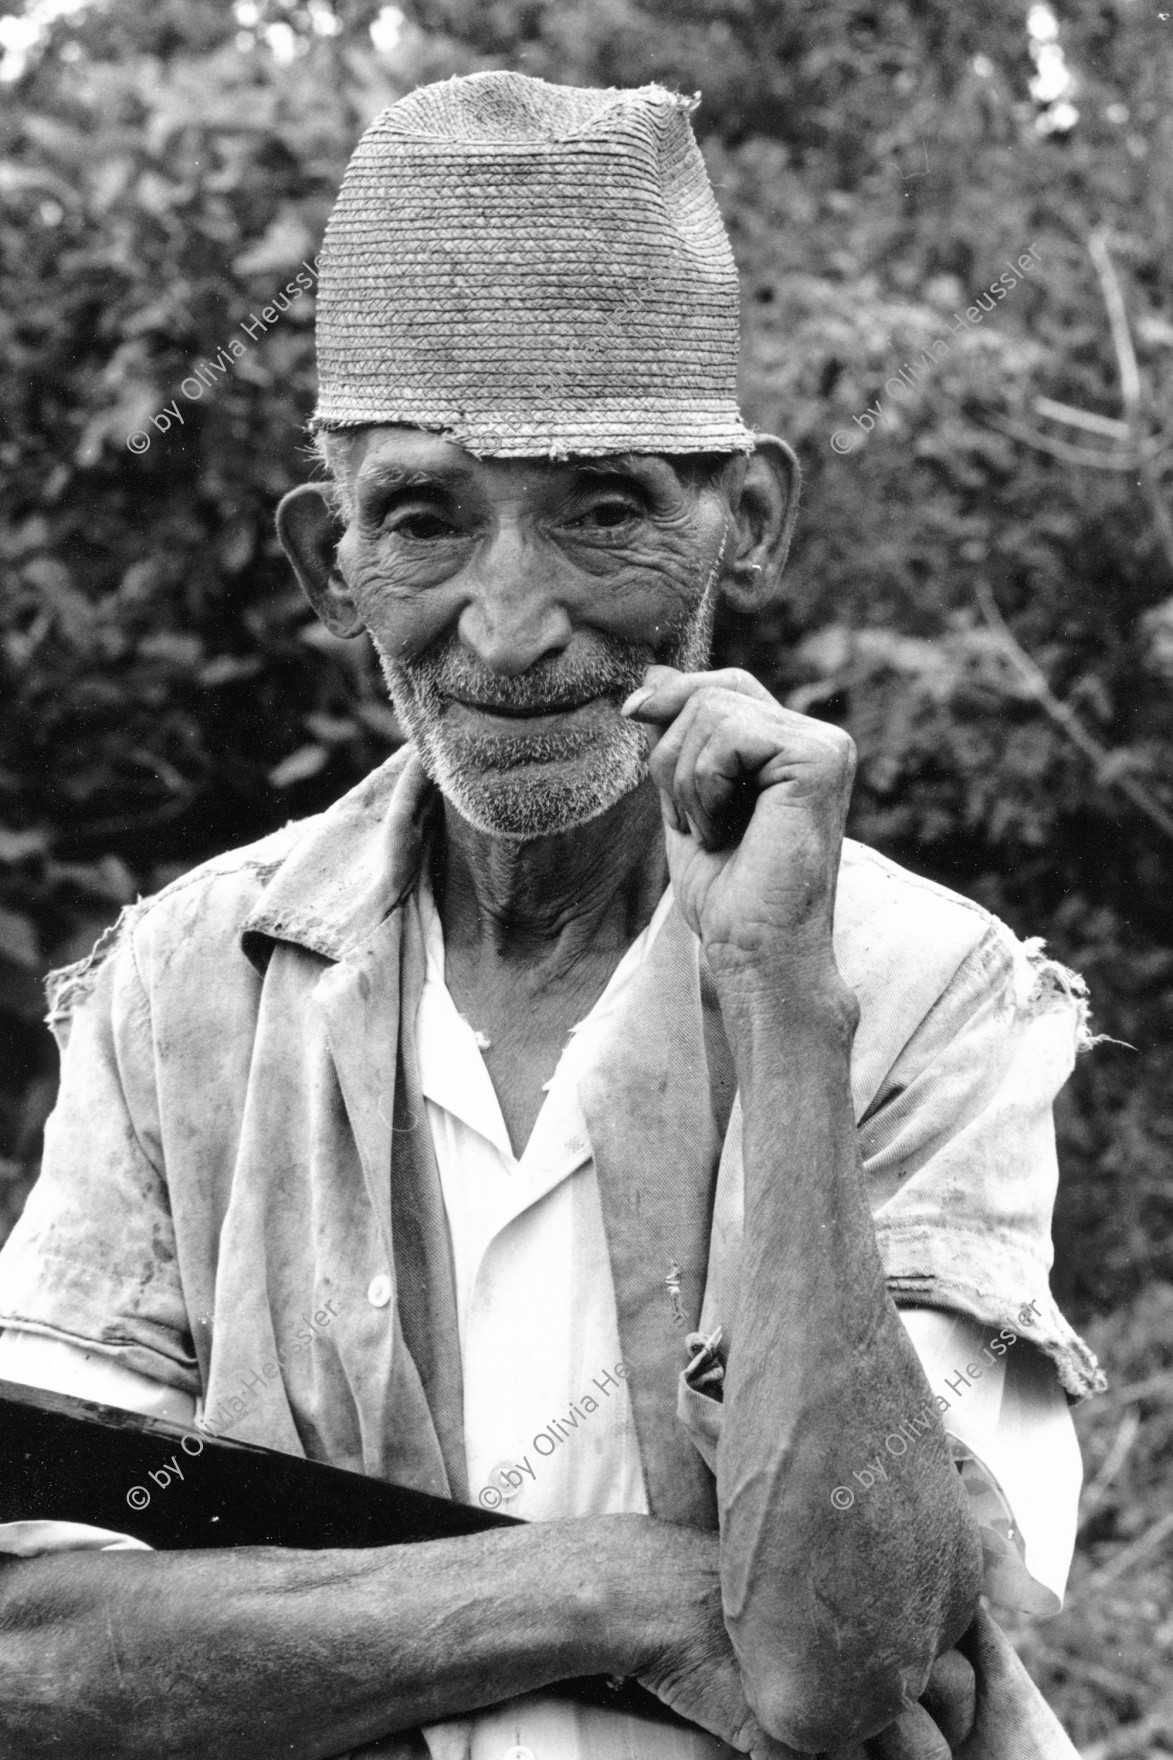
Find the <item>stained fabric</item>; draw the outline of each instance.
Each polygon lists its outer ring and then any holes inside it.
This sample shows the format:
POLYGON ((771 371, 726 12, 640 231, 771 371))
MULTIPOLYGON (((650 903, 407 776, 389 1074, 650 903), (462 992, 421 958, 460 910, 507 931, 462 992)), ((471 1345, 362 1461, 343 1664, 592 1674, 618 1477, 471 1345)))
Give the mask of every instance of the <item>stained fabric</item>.
MULTIPOLYGON (((130 911, 94 955, 55 978, 51 1001, 64 1050, 61 1094, 46 1134, 45 1170, 0 1258, 0 1325, 73 1342, 231 1414, 234 1436, 441 1493, 461 1492, 460 1375, 434 1165, 419 1127, 423 1105, 409 1037, 423 966, 403 911, 426 847, 435 797, 408 749, 322 815, 204 866, 130 911), (288 1346, 327 1300, 338 1319, 301 1352, 288 1346)), ((861 1003, 851 1077, 864 1173, 890 1289, 897 1300, 950 1309, 1000 1328, 1031 1304, 1034 1340, 1074 1396, 1101 1384, 1096 1362, 1053 1304, 1047 1280, 1056 1171, 1050 1106, 1087 1031, 1078 984, 978 907, 849 842, 844 849, 836 917, 836 960, 861 1003)), ((675 1412, 682 1337, 719 1314, 735 1334, 741 1215, 740 1123, 698 945, 674 909, 627 993, 607 1049, 581 1094, 598 1173, 623 1352, 652 1514, 710 1526, 715 1514, 708 1469, 675 1412)))

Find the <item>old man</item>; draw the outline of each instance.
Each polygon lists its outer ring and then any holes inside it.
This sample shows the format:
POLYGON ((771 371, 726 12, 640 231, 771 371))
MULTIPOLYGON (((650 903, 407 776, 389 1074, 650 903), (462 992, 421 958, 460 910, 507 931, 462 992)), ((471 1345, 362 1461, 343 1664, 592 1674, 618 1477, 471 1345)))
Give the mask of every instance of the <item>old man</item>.
POLYGON ((205 865, 138 907, 51 991, 64 1068, 41 1179, 0 1261, 0 1375, 159 1414, 528 1518, 526 1526, 398 1549, 153 1553, 112 1536, 0 1513, 0 1747, 19 1756, 434 1756, 436 1760, 710 1760, 732 1749, 1020 1756, 1071 1752, 978 1601, 1053 1610, 1070 1557, 1079 1467, 1066 1401, 1093 1386, 1097 1370, 1047 1290, 1055 1164, 1049 1109, 1084 1031, 1077 983, 977 907, 842 839, 854 759, 843 732, 784 709, 746 672, 706 670, 717 598, 750 612, 776 591, 795 519, 799 467, 782 441, 746 431, 735 404, 738 284, 682 98, 660 89, 583 91, 493 72, 418 89, 375 120, 353 157, 325 238, 320 282, 318 434, 331 477, 285 497, 278 530, 303 587, 330 631, 372 639, 408 743, 330 811, 205 865), (596 1672, 636 1678, 691 1721, 691 1731, 569 1703, 544 1688, 596 1672), (295 1330, 328 1303, 332 1321, 294 1352, 295 1330))

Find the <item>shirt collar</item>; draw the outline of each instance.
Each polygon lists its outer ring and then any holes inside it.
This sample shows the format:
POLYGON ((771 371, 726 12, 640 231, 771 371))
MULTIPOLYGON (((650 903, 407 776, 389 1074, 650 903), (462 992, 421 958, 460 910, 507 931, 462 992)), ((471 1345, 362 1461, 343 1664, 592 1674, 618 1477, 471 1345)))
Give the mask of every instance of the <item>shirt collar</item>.
MULTIPOLYGON (((668 886, 648 924, 625 951, 601 994, 584 1018, 571 1027, 553 1076, 544 1086, 545 1099, 522 1157, 515 1159, 501 1113, 500 1104, 471 1023, 459 1013, 446 983, 443 929, 425 864, 420 871, 410 907, 417 909, 427 968, 415 1026, 422 1094, 492 1144, 508 1166, 525 1164, 532 1173, 540 1166, 554 1183, 590 1158, 589 1142, 578 1096, 578 1081, 597 1059, 615 1025, 627 991, 668 916, 674 899, 668 886)), ((541 1194, 530 1190, 526 1204, 541 1194)))
POLYGON ((276 940, 292 942, 337 962, 362 944, 403 901, 415 883, 437 795, 413 748, 407 745, 322 814, 306 823, 289 853, 272 874, 241 930, 242 948, 255 966, 263 971, 276 940))

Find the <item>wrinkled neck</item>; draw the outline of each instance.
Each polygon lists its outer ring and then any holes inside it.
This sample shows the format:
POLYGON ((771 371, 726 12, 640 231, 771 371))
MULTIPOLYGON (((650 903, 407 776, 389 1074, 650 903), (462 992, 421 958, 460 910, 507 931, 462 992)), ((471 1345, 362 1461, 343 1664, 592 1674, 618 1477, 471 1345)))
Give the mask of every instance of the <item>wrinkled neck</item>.
POLYGON ((444 833, 433 861, 433 876, 446 945, 536 964, 575 958, 587 947, 625 948, 648 923, 667 885, 668 874, 658 794, 646 777, 640 786, 598 817, 564 832, 524 841, 497 837, 472 826, 445 801, 444 833))

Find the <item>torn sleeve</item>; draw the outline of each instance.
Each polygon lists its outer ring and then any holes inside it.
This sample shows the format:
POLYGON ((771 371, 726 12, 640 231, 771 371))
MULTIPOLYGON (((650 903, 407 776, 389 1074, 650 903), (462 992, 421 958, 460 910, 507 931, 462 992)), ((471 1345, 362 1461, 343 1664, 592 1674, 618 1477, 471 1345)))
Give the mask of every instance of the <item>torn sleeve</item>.
POLYGON ((1091 1043, 1083 981, 1043 954, 1041 942, 1020 943, 995 920, 900 1054, 860 1124, 859 1140, 880 1251, 894 1301, 962 1312, 983 1324, 1022 1330, 1017 1317, 1033 1303, 1032 1340, 1053 1362, 1063 1386, 1074 1399, 1102 1389, 1106 1383, 1094 1357, 1057 1308, 1048 1285, 1053 1255, 1051 1224, 1058 1179, 1052 1105, 1080 1050, 1091 1043))
POLYGON ((85 960, 55 975, 50 986, 51 1019, 63 1050, 59 1098, 47 1125, 41 1174, 14 1229, 0 1253, 0 1327, 70 1342, 174 1389, 197 1395, 200 1384, 176 1257, 176 1241, 162 1157, 153 1032, 148 998, 134 957, 134 906, 85 960))

